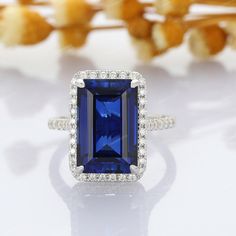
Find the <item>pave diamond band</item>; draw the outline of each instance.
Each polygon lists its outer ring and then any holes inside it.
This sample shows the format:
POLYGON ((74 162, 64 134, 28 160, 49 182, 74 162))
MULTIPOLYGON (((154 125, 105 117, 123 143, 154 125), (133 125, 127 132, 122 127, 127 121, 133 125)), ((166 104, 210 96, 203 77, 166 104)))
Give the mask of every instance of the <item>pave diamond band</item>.
POLYGON ((146 130, 149 131, 161 130, 166 129, 173 128, 175 125, 175 118, 172 117, 167 115, 157 115, 159 116, 151 117, 147 117, 146 122, 146 130))
POLYGON ((60 117, 56 118, 53 118, 48 121, 48 127, 49 129, 58 130, 69 130, 70 128, 70 119, 66 117, 60 117))
POLYGON ((70 135, 69 150, 69 163, 72 174, 77 180, 82 181, 89 182, 93 181, 98 182, 102 181, 123 182, 135 181, 141 178, 146 168, 147 159, 146 132, 171 128, 175 125, 175 120, 169 116, 161 115, 151 117, 147 117, 146 112, 146 81, 139 72, 120 71, 86 70, 76 73, 72 79, 70 87, 70 117, 63 117, 53 118, 49 120, 48 125, 50 129, 61 130, 68 130, 70 135))
MULTIPOLYGON (((172 117, 165 115, 157 115, 159 116, 151 117, 147 117, 146 122, 146 130, 149 131, 153 131, 167 129, 174 127, 175 123, 175 119, 172 117)), ((70 118, 66 117, 60 117, 56 118, 53 118, 49 120, 48 125, 49 129, 58 130, 62 130, 67 131, 65 130, 70 130, 70 118)))

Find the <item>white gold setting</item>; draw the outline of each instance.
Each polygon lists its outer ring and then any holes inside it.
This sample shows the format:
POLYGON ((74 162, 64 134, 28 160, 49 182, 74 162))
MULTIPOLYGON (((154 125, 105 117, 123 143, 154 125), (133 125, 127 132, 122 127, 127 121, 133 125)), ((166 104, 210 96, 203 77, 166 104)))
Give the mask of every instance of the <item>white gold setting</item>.
POLYGON ((94 70, 87 70, 76 73, 72 79, 70 87, 71 102, 70 103, 70 118, 62 117, 49 120, 49 129, 70 130, 70 144, 69 163, 72 174, 78 181, 89 182, 131 182, 136 181, 141 178, 146 168, 147 159, 146 154, 146 135, 147 131, 160 129, 169 128, 174 126, 174 119, 167 116, 149 117, 146 116, 146 83, 144 78, 138 72, 122 71, 94 70), (84 167, 82 166, 77 166, 77 136, 76 132, 80 132, 77 128, 77 87, 81 88, 85 87, 84 79, 130 79, 132 88, 138 87, 138 146, 137 144, 138 157, 137 166, 132 165, 130 166, 131 174, 105 174, 83 173, 84 167))

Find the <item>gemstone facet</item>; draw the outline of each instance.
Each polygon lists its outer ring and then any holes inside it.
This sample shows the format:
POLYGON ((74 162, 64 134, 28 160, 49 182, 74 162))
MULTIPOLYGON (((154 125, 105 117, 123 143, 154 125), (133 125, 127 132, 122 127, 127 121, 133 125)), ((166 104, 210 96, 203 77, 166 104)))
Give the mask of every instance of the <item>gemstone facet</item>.
POLYGON ((83 88, 77 87, 77 166, 84 166, 84 173, 91 173, 102 174, 107 173, 114 174, 129 174, 131 165, 138 165, 138 87, 131 88, 131 79, 101 79, 84 79, 85 87, 83 88))

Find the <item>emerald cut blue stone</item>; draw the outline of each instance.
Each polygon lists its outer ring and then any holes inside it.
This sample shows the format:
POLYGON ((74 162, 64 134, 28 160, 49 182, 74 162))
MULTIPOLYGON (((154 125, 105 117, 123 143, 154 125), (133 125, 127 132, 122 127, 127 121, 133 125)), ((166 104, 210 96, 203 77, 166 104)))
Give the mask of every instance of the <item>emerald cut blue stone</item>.
POLYGON ((130 88, 131 80, 115 80, 85 79, 85 88, 78 88, 77 95, 77 166, 84 165, 84 173, 130 173, 130 165, 137 165, 137 139, 138 128, 137 124, 138 118, 137 95, 137 88, 130 88))

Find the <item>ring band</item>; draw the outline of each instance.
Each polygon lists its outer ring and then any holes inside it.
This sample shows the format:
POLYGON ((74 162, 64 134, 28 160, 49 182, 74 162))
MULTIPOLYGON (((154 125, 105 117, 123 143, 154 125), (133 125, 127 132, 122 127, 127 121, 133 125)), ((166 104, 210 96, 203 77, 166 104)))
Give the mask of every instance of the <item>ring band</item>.
MULTIPOLYGON (((146 127, 147 131, 153 131, 166 129, 173 128, 175 124, 175 119, 172 117, 165 115, 159 115, 155 117, 147 117, 146 122, 146 127)), ((70 130, 70 118, 66 117, 59 117, 57 118, 53 118, 48 121, 48 125, 49 129, 56 130, 61 130, 66 131, 70 130)))
POLYGON ((129 182, 136 181, 142 177, 146 168, 147 158, 146 145, 147 131, 159 130, 171 128, 175 125, 175 120, 169 116, 161 115, 150 117, 146 117, 146 81, 139 72, 119 71, 87 70, 89 71, 81 71, 75 74, 71 82, 70 91, 71 98, 70 107, 70 117, 63 117, 53 118, 49 120, 48 125, 50 129, 61 130, 68 130, 70 134, 70 143, 69 162, 71 171, 73 175, 78 181, 89 182, 99 182, 104 181, 121 182, 129 182))

